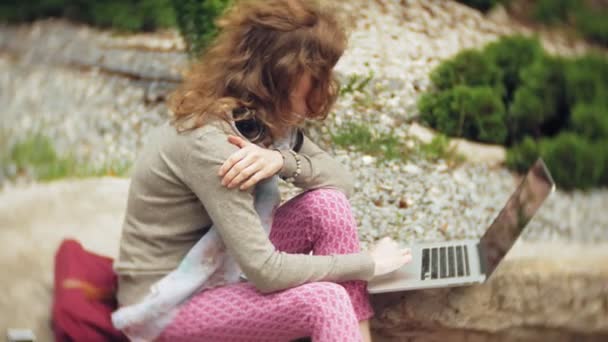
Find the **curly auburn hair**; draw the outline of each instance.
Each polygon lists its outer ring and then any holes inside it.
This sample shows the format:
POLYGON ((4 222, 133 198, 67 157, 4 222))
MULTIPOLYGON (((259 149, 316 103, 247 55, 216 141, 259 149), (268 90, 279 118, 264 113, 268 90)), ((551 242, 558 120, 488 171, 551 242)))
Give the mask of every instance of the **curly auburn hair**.
POLYGON ((282 135, 289 127, 297 125, 301 120, 292 114, 289 96, 304 73, 309 72, 312 86, 306 102, 311 111, 306 118, 322 120, 326 118, 338 95, 339 83, 334 76, 332 70, 346 48, 347 36, 331 9, 314 0, 242 0, 237 2, 216 21, 220 33, 199 59, 191 65, 181 85, 169 96, 168 104, 172 117, 171 123, 180 131, 194 129, 204 125, 211 117, 238 121, 230 114, 237 108, 252 109, 246 111, 267 127, 273 136, 282 135))

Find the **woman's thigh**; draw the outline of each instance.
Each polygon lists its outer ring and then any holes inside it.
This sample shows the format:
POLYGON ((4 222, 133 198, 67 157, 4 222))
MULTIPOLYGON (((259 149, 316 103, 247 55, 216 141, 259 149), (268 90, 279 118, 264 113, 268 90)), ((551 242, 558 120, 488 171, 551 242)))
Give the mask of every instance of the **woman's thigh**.
POLYGON ((361 337, 357 319, 352 311, 346 291, 337 284, 329 282, 313 282, 268 294, 261 294, 248 281, 206 290, 199 293, 182 306, 170 325, 158 339, 169 342, 192 341, 288 341, 301 337, 312 336, 314 341, 359 341, 361 337))
POLYGON ((305 191, 290 199, 277 208, 274 214, 269 238, 278 250, 290 253, 303 253, 307 254, 313 251, 317 255, 356 253, 360 251, 360 247, 357 224, 350 203, 345 194, 339 190, 331 188, 318 188, 305 191))
MULTIPOLYGON (((349 201, 345 194, 339 190, 331 188, 317 188, 300 193, 284 203, 275 211, 270 234, 270 240, 279 251, 290 253, 300 253, 307 254, 312 250, 314 255, 323 255, 356 253, 361 250, 358 234, 358 227, 349 201)), ((375 314, 370 301, 370 296, 367 290, 367 282, 362 280, 337 282, 344 287, 349 294, 355 313, 359 321, 370 319, 375 314)))

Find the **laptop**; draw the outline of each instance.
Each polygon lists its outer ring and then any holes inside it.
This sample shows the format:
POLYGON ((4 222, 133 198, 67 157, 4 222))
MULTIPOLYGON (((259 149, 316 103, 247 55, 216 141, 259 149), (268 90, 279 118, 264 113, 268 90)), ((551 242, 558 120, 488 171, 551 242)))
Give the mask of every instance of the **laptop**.
POLYGON ((417 243, 411 246, 412 261, 396 271, 377 277, 368 282, 368 293, 379 293, 442 287, 461 286, 486 282, 511 248, 537 210, 549 195, 555 191, 555 184, 543 160, 539 158, 532 166, 500 212, 480 239, 426 243, 417 243))

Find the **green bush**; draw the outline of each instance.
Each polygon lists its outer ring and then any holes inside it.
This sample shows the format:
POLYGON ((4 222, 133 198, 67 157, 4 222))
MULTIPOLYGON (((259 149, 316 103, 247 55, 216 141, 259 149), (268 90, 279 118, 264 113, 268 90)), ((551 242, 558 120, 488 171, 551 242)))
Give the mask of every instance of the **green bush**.
POLYGON ((152 31, 158 28, 175 26, 175 14, 168 0, 115 1, 103 1, 93 2, 89 11, 90 21, 98 26, 105 27, 110 27, 122 30, 131 31, 152 31))
POLYGON ((483 53, 487 55, 492 63, 497 66, 502 70, 502 82, 506 91, 504 100, 507 102, 511 101, 514 91, 521 84, 520 74, 521 70, 532 63, 543 55, 542 47, 538 39, 526 37, 522 35, 513 35, 504 37, 487 45, 484 49, 483 53))
POLYGON ((605 171, 604 164, 604 153, 601 147, 585 138, 570 132, 564 132, 554 138, 541 140, 540 153, 549 168, 556 183, 561 187, 568 190, 576 188, 585 189, 599 185, 605 171))
POLYGON ((217 34, 217 29, 215 25, 215 20, 232 4, 232 0, 172 0, 176 15, 176 20, 181 33, 187 45, 187 49, 190 55, 195 57, 199 55, 214 38, 217 34))
POLYGON ((486 12, 502 1, 500 0, 456 0, 459 2, 464 4, 468 6, 479 10, 483 12, 486 12))
POLYGON ((604 45, 608 44, 608 11, 605 3, 591 0, 537 0, 532 11, 532 18, 546 24, 553 25, 565 25, 574 28, 579 34, 588 39, 604 45))
POLYGON ((495 89, 496 92, 502 95, 504 90, 502 83, 502 72, 499 67, 492 63, 490 59, 481 52, 477 50, 469 49, 461 52, 452 58, 442 63, 432 72, 430 76, 433 83, 438 90, 446 90, 458 85, 475 86, 488 86, 495 89))
POLYGON ((9 23, 28 21, 49 17, 61 17, 98 26, 111 28, 121 31, 152 31, 159 28, 178 26, 191 55, 197 56, 217 34, 215 21, 233 1, 229 0, 130 0, 126 1, 114 0, 103 1, 83 0, 55 0, 25 1, 17 2, 5 0, 0 0, 0 21, 9 23))
POLYGON ((508 115, 508 122, 511 142, 518 141, 527 134, 537 137, 556 134, 566 123, 568 115, 568 109, 565 100, 564 75, 564 61, 555 57, 544 56, 520 71, 521 84, 515 92, 513 100, 509 106, 508 115))
POLYGON ((585 189, 602 184, 606 185, 606 152, 600 143, 590 141, 585 138, 570 132, 564 132, 553 138, 545 138, 538 142, 530 137, 525 137, 521 143, 508 150, 506 163, 508 167, 523 173, 539 156, 543 158, 551 172, 554 179, 559 187, 570 190, 576 188, 585 189))
POLYGON ((526 136, 520 143, 507 150, 506 165, 511 169, 515 170, 521 173, 525 172, 534 162, 540 155, 540 148, 536 141, 532 137, 526 136))
POLYGON ((101 27, 110 27, 118 30, 131 31, 150 31, 158 28, 175 26, 175 15, 169 0, 133 0, 127 1, 111 0, 107 1, 77 0, 57 0, 25 1, 19 2, 0 0, 0 21, 15 22, 30 21, 47 17, 63 17, 71 20, 89 23, 101 27))
POLYGON ((608 97, 605 95, 608 94, 608 60, 603 56, 595 54, 587 54, 587 55, 571 60, 567 64, 565 68, 565 74, 568 104, 572 107, 579 103, 595 103, 599 102, 608 103, 608 97))
MULTIPOLYGON (((596 141, 604 139, 608 139, 608 106, 604 104, 578 104, 573 111, 570 120, 570 127, 572 131, 591 140, 596 141)), ((606 145, 606 149, 608 149, 608 145, 606 145)))
POLYGON ((504 121, 505 109, 500 97, 491 87, 471 87, 459 85, 451 89, 435 94, 426 94, 420 101, 420 110, 422 114, 422 119, 442 132, 451 136, 467 137, 484 142, 503 144, 507 136, 507 132, 504 121))
POLYGON ((587 8, 582 8, 576 13, 575 18, 576 22, 575 25, 582 35, 590 40, 603 45, 608 45, 608 10, 604 9, 598 9, 598 10, 587 8))
POLYGON ((608 146, 608 139, 603 139, 601 140, 596 142, 596 150, 598 151, 602 151, 603 153, 603 165, 602 173, 600 177, 600 184, 604 186, 608 186, 608 148, 605 147, 608 146))
POLYGON ((537 0, 533 10, 533 15, 535 19, 541 22, 549 24, 566 23, 570 15, 579 5, 579 0, 537 0))
POLYGON ((428 93, 422 95, 417 102, 421 120, 430 126, 449 136, 463 137, 482 142, 505 144, 510 147, 507 153, 507 166, 523 173, 539 155, 544 157, 552 170, 557 170, 556 181, 560 186, 569 189, 576 187, 584 188, 608 184, 608 61, 603 55, 591 54, 571 59, 546 55, 536 38, 506 37, 488 45, 482 51, 466 50, 439 65, 430 75, 433 85, 428 93))

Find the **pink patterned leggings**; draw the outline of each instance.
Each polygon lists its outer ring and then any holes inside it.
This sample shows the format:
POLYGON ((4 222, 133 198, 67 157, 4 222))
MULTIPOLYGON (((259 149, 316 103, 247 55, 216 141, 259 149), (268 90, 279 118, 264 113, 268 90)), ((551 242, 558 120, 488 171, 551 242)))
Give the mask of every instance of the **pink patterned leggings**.
MULTIPOLYGON (((259 293, 251 282, 241 282, 202 291, 183 305, 175 318, 158 339, 175 342, 186 341, 287 341, 308 336, 315 342, 362 341, 358 322, 373 317, 374 313, 369 300, 366 281, 354 280, 337 283, 327 281, 311 282, 268 294, 259 293)), ((360 251, 356 222, 348 199, 341 191, 331 188, 319 188, 300 193, 277 208, 273 220, 270 239, 277 249, 283 252, 322 255, 355 253, 360 251)))

